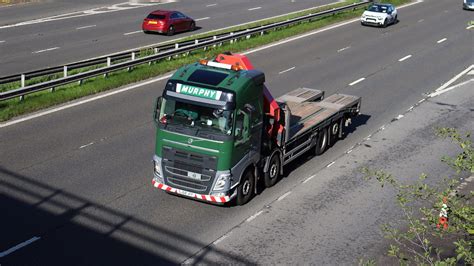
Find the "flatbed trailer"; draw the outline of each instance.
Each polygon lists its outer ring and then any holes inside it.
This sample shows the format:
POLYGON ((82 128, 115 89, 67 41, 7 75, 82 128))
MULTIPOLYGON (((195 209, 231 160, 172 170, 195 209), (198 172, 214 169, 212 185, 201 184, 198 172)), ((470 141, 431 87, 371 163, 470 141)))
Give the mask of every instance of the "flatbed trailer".
POLYGON ((312 150, 318 156, 343 136, 345 128, 350 124, 352 118, 360 113, 361 97, 342 94, 335 94, 325 98, 324 91, 308 88, 298 88, 275 99, 265 85, 265 74, 254 69, 247 56, 227 54, 219 54, 213 61, 202 60, 198 63, 186 66, 178 70, 168 81, 162 97, 157 100, 155 111, 155 120, 157 127, 156 143, 154 159, 155 168, 153 182, 155 187, 169 192, 200 200, 222 204, 231 202, 241 206, 246 203, 256 194, 258 180, 263 179, 265 186, 270 187, 276 184, 283 171, 283 167, 303 154, 312 150))

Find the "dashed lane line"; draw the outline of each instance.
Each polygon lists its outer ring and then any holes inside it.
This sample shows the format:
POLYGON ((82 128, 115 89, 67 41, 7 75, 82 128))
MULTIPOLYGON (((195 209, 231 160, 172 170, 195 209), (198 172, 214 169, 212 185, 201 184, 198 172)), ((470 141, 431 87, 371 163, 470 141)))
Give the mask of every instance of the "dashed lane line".
POLYGON ((263 213, 263 210, 260 210, 260 211, 253 215, 249 217, 246 221, 249 222, 253 220, 258 216, 263 213))
POLYGON ((363 81, 364 79, 365 81, 365 78, 361 78, 357 80, 352 82, 352 83, 349 84, 349 86, 353 86, 363 81))
POLYGON ((125 33, 122 35, 126 35, 124 36, 135 34, 143 32, 140 30, 141 31, 137 31, 125 33))
POLYGON ((291 194, 291 191, 289 191, 287 192, 278 198, 277 201, 280 201, 287 197, 287 196, 291 194))
POLYGON ((342 48, 336 51, 338 52, 338 53, 346 50, 350 48, 350 46, 349 46, 342 48))
POLYGON ((199 21, 206 20, 210 19, 210 17, 203 17, 205 18, 201 18, 195 19, 195 21, 199 21))
POLYGON ((61 47, 51 47, 53 48, 49 48, 45 49, 32 52, 34 54, 35 54, 51 51, 56 50, 60 48, 61 47))
POLYGON ((42 238, 38 237, 36 237, 36 236, 32 238, 11 248, 5 251, 1 252, 0 253, 0 258, 4 257, 22 248, 27 246, 40 239, 42 238))
POLYGON ((445 38, 438 40, 437 43, 439 44, 447 40, 447 38, 445 38))
POLYGON ((87 25, 89 26, 84 26, 76 28, 78 30, 89 28, 95 27, 98 25, 87 25))
POLYGON ((260 9, 263 7, 256 7, 248 9, 248 11, 251 11, 260 9))
POLYGON ((295 69, 295 67, 292 67, 290 68, 279 72, 279 74, 282 74, 290 71, 295 69))
POLYGON ((205 6, 207 7, 212 7, 217 5, 217 3, 213 3, 215 4, 209 4, 205 6))
POLYGON ((412 58, 412 55, 408 55, 404 57, 399 59, 398 61, 401 62, 405 61, 405 60, 410 58, 411 56, 412 58))

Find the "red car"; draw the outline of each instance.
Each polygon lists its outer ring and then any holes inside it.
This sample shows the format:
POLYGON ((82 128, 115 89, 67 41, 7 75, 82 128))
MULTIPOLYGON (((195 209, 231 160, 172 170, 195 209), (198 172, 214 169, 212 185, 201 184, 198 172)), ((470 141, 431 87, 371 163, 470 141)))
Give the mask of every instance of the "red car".
POLYGON ((142 24, 142 29, 145 33, 156 32, 160 33, 164 33, 170 36, 177 32, 187 31, 191 31, 195 29, 196 25, 194 20, 180 12, 176 11, 157 10, 150 13, 144 20, 142 24))

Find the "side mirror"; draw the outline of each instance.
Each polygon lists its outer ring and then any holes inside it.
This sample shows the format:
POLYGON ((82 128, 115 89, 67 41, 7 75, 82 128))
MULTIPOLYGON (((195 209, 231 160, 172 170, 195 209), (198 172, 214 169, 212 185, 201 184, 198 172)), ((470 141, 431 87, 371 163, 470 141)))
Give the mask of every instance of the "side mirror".
POLYGON ((159 122, 159 114, 161 107, 162 99, 161 95, 160 97, 158 97, 155 103, 154 113, 153 117, 156 124, 160 123, 159 122))

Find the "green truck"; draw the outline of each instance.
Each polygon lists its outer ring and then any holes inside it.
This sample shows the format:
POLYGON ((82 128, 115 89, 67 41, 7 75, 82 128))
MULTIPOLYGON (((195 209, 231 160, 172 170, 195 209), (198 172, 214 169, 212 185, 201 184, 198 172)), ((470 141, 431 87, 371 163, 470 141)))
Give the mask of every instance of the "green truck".
POLYGON ((154 162, 153 186, 167 192, 217 204, 233 204, 242 205, 248 202, 257 191, 257 181, 262 180, 266 187, 273 186, 283 172, 283 167, 306 152, 311 151, 318 155, 323 153, 326 149, 343 136, 344 130, 355 116, 359 114, 361 101, 360 97, 341 94, 336 94, 324 99, 324 92, 307 88, 300 88, 274 99, 264 84, 265 76, 263 72, 254 69, 248 58, 243 55, 224 53, 209 61, 205 60, 182 67, 168 80, 162 95, 157 99, 154 114, 154 118, 157 129, 154 162))

